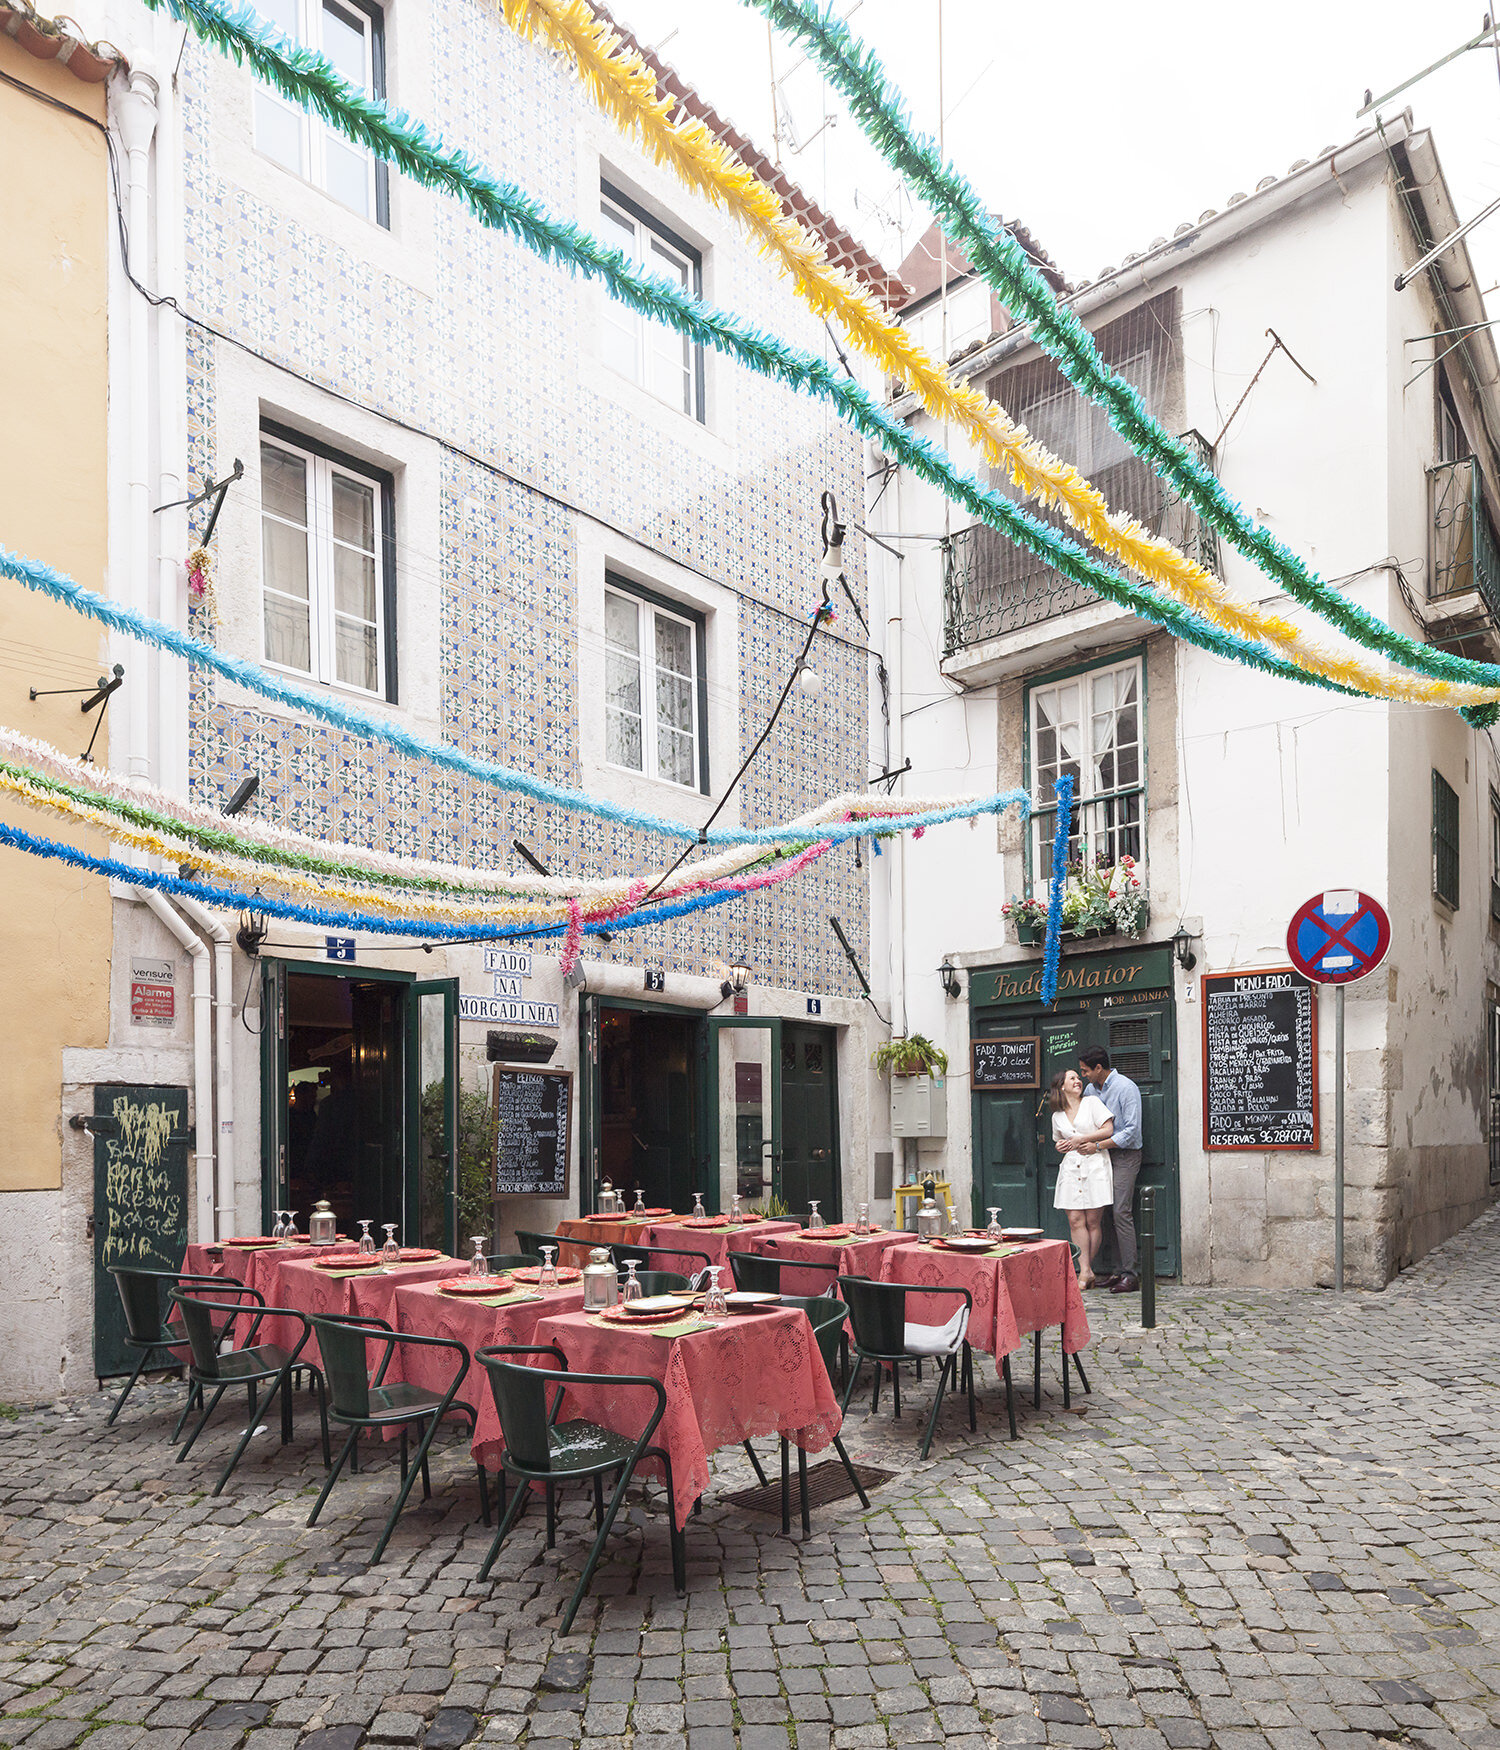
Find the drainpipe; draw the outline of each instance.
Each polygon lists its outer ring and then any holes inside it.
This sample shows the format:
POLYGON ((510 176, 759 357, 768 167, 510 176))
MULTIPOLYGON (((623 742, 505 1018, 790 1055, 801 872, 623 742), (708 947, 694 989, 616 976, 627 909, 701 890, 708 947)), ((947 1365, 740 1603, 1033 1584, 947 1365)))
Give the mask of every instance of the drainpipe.
POLYGON ((215 1238, 222 1238, 232 1227, 236 1204, 234 1133, 232 959, 234 946, 228 929, 201 902, 187 895, 179 895, 175 902, 182 912, 212 938, 214 971, 214 1040, 216 1099, 216 1175, 215 1238))
POLYGON ((145 903, 192 957, 195 1131, 196 1135, 194 1183, 198 1241, 205 1244, 215 1238, 212 1131, 213 1085, 210 1013, 212 1004, 208 948, 168 901, 156 890, 129 889, 131 896, 145 903))
MULTIPOLYGON (((149 585, 152 508, 148 476, 151 441, 150 400, 150 311, 145 300, 132 289, 128 291, 128 403, 126 468, 128 487, 127 603, 142 614, 150 612, 149 585)), ((146 73, 133 71, 116 111, 127 164, 126 213, 132 252, 131 271, 140 279, 147 269, 149 227, 148 172, 151 143, 157 120, 158 83, 146 73)), ((125 690, 128 703, 128 771, 130 778, 150 780, 150 688, 142 670, 125 690)), ((137 662, 143 647, 132 644, 137 662)))

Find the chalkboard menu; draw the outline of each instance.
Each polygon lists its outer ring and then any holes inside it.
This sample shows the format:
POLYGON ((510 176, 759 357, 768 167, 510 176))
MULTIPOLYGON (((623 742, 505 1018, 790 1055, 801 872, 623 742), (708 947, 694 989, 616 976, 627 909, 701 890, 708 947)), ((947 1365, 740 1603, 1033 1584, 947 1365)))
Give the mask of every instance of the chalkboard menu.
POLYGON ((1035 1089, 1041 1086, 1041 1040, 1036 1036, 971 1039, 971 1085, 975 1088, 1006 1088, 1035 1089))
POLYGON ((127 1348, 123 1307, 110 1264, 174 1273, 181 1269, 188 1237, 188 1092, 183 1086, 97 1085, 94 1090, 94 1190, 95 1292, 94 1367, 100 1379, 131 1371, 140 1353, 127 1348))
POLYGON ((564 1071, 510 1069, 496 1065, 493 1074, 493 1109, 497 1119, 493 1196, 520 1195, 563 1196, 567 1193, 571 1088, 571 1075, 564 1071))
POLYGON ((1201 983, 1203 1018, 1203 1122, 1205 1149, 1314 1150, 1318 1148, 1318 1097, 1316 992, 1310 982, 1290 968, 1203 976, 1201 983))

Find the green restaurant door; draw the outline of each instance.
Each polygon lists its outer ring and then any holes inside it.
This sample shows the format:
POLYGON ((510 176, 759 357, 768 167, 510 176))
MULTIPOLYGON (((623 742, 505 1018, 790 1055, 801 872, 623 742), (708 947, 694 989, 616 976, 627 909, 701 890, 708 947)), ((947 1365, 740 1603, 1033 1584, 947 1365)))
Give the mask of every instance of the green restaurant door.
MULTIPOLYGON (((1052 1141, 1048 1085, 1058 1069, 1077 1068, 1079 1053, 1094 1045, 1105 1046, 1115 1067, 1141 1088, 1143 1114, 1143 1160, 1138 1186, 1157 1190, 1157 1273, 1175 1277, 1181 1268, 1175 1031, 1171 949, 1159 945, 1122 953, 1070 956, 1062 964, 1057 1001, 1050 1011, 1039 1004, 1040 964, 975 970, 970 981, 970 1025, 972 1038, 1034 1036, 1040 1039, 1041 1087, 1034 1090, 973 1090, 972 1100, 974 1163, 973 1220, 981 1224, 989 1207, 999 1206, 1009 1224, 1042 1226, 1051 1236, 1067 1238, 1067 1216, 1053 1207, 1059 1158, 1052 1141)), ((1106 1218, 1104 1264, 1114 1262, 1112 1223, 1106 1218)))

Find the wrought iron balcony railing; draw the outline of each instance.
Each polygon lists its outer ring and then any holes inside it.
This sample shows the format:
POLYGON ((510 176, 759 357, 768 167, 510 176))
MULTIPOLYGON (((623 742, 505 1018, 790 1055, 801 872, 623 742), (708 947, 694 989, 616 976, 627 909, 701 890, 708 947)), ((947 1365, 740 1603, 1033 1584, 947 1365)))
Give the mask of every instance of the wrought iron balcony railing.
POLYGON ((1432 528, 1432 566, 1428 600, 1437 601, 1478 591, 1492 619, 1500 623, 1500 550, 1483 500, 1481 474, 1475 457, 1436 465, 1428 470, 1432 528))
MULTIPOLYGON (((1090 590, 1071 581, 985 524, 960 530, 944 542, 945 657, 961 649, 1052 619, 1097 599, 1090 590)), ((1131 457, 1092 476, 1113 509, 1131 514, 1150 532, 1162 536, 1217 575, 1219 566, 1217 535, 1138 458, 1131 457)), ((1190 430, 1182 439, 1206 465, 1212 466, 1212 448, 1199 433, 1190 430)), ((1078 537, 1058 512, 1027 507, 1045 523, 1078 537)))

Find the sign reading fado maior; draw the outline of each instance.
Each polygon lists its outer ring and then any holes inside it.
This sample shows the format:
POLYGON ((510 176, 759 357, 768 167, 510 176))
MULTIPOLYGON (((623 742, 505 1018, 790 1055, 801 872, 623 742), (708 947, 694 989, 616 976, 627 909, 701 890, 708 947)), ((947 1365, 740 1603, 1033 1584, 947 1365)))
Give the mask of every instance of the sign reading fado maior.
MULTIPOLYGON (((1153 946, 1126 953, 1065 957, 1059 969, 1057 1000, 1060 1005, 1072 999, 1122 995, 1139 990, 1169 990, 1172 984, 1171 951, 1167 946, 1153 946)), ((1008 966, 974 970, 970 980, 970 1000, 973 1007, 1001 1005, 1041 1005, 1042 962, 1030 961, 1008 966)))

